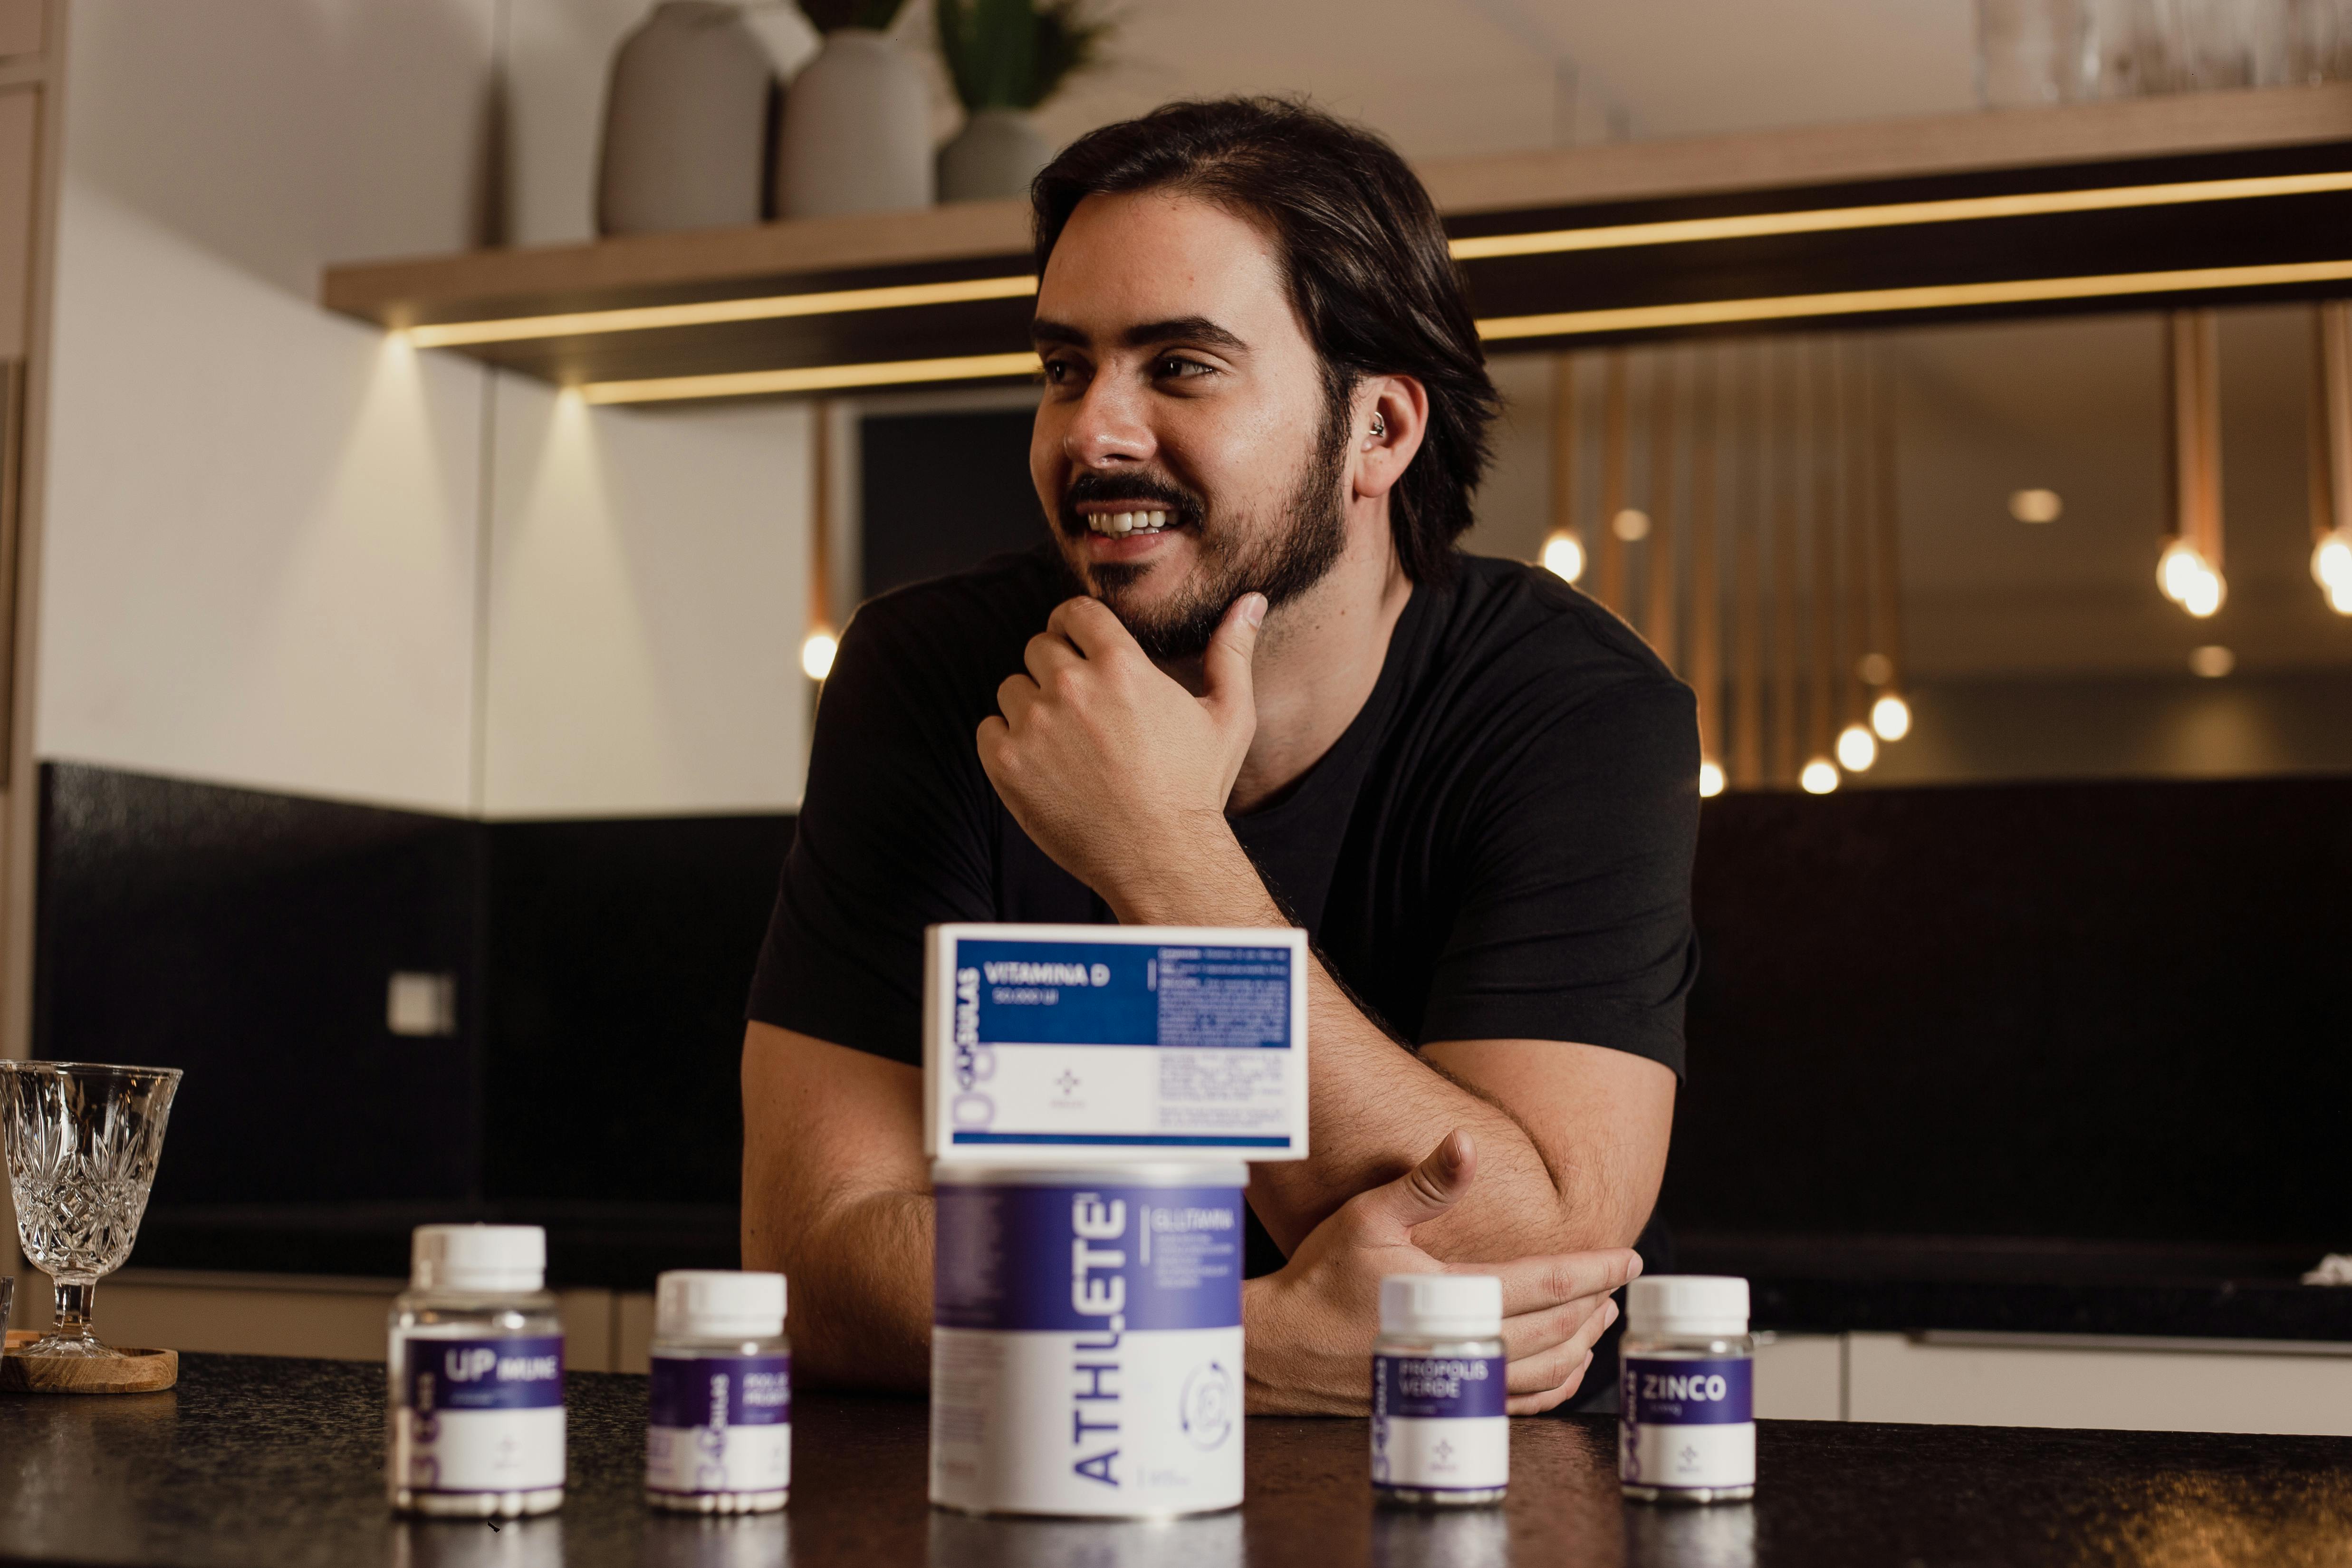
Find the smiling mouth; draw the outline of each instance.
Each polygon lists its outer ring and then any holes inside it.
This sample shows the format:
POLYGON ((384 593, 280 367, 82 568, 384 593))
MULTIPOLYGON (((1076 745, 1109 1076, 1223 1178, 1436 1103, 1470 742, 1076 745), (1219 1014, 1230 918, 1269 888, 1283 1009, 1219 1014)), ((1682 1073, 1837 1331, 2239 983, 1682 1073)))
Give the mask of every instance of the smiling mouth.
POLYGON ((1083 520, 1090 531, 1098 535, 1116 538, 1160 532, 1171 525, 1168 510, 1155 509, 1097 512, 1086 515, 1083 520))

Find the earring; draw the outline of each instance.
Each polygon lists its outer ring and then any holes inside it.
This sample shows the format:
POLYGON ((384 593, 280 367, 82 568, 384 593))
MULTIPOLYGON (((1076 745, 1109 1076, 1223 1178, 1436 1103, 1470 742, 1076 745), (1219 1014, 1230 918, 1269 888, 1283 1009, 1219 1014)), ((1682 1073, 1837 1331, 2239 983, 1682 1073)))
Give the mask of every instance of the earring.
POLYGON ((1370 434, 1375 437, 1384 437, 1388 432, 1383 416, 1376 411, 1371 415, 1370 426, 1370 434))

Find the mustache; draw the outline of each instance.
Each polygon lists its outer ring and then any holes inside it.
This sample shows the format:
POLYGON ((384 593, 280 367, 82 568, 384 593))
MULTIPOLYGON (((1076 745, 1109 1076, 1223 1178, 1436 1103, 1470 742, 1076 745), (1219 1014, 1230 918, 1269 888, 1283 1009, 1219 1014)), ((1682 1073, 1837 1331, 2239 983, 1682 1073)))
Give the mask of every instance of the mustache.
POLYGON ((1162 510, 1169 512, 1173 524, 1198 526, 1206 515, 1205 503, 1198 497, 1157 476, 1143 474, 1111 474, 1091 471, 1080 474, 1066 489, 1057 517, 1064 531, 1080 537, 1090 531, 1076 507, 1086 503, 1131 503, 1134 510, 1162 510))

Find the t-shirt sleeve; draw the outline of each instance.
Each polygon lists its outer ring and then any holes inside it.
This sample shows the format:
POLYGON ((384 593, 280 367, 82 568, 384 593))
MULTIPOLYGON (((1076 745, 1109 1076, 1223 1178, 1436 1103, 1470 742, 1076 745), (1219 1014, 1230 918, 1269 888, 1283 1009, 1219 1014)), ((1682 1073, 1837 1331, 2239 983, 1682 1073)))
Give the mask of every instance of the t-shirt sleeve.
POLYGON ((863 609, 846 629, 820 701, 804 798, 746 1009, 751 1019, 911 1064, 919 1064, 923 930, 931 923, 990 918, 989 787, 973 749, 977 715, 966 720, 969 654, 944 665, 931 656, 950 639, 885 601, 863 609))
POLYGON ((1694 699, 1687 689, 1661 674, 1613 685, 1531 730, 1512 756, 1499 759, 1464 819, 1456 846, 1464 878, 1459 909, 1437 963, 1421 1032, 1423 1041, 1518 1038, 1575 1042, 1630 1051, 1684 1072, 1684 1009, 1698 961, 1689 894, 1698 819, 1698 752, 1694 699))

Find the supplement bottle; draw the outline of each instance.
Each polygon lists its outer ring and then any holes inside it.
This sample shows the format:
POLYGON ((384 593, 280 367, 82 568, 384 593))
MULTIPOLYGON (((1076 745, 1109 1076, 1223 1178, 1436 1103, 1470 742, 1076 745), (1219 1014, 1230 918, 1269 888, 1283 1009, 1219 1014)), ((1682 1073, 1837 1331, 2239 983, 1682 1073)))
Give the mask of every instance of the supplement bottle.
POLYGON ((1748 1284, 1743 1278, 1661 1275, 1636 1279, 1628 1288, 1627 1329, 1621 1345, 1620 1466, 1623 1494, 1637 1500, 1700 1503, 1742 1500, 1754 1496, 1755 1436, 1752 1410, 1753 1340, 1748 1331, 1748 1284))
POLYGON ((490 1518, 545 1513, 561 1507, 564 1484, 563 1338, 555 1296, 543 1289, 545 1233, 531 1226, 422 1226, 414 1232, 411 1289, 396 1299, 390 1316, 388 1493, 394 1510, 423 1514, 490 1518))
POLYGON ((1380 1295, 1381 1329, 1372 1362, 1371 1479, 1376 1499, 1392 1504, 1446 1507, 1487 1504, 1504 1499, 1508 1479, 1509 1433, 1507 1414, 1507 1359, 1499 1334, 1503 1296, 1499 1279, 1489 1276, 1413 1274, 1384 1278, 1380 1295))
POLYGON ((763 1512, 783 1508, 789 1496, 791 1426, 790 1346, 783 1334, 787 1282, 781 1273, 677 1269, 657 1279, 656 1337, 652 1346, 646 1469, 646 1500, 656 1508, 703 1513, 763 1512))

